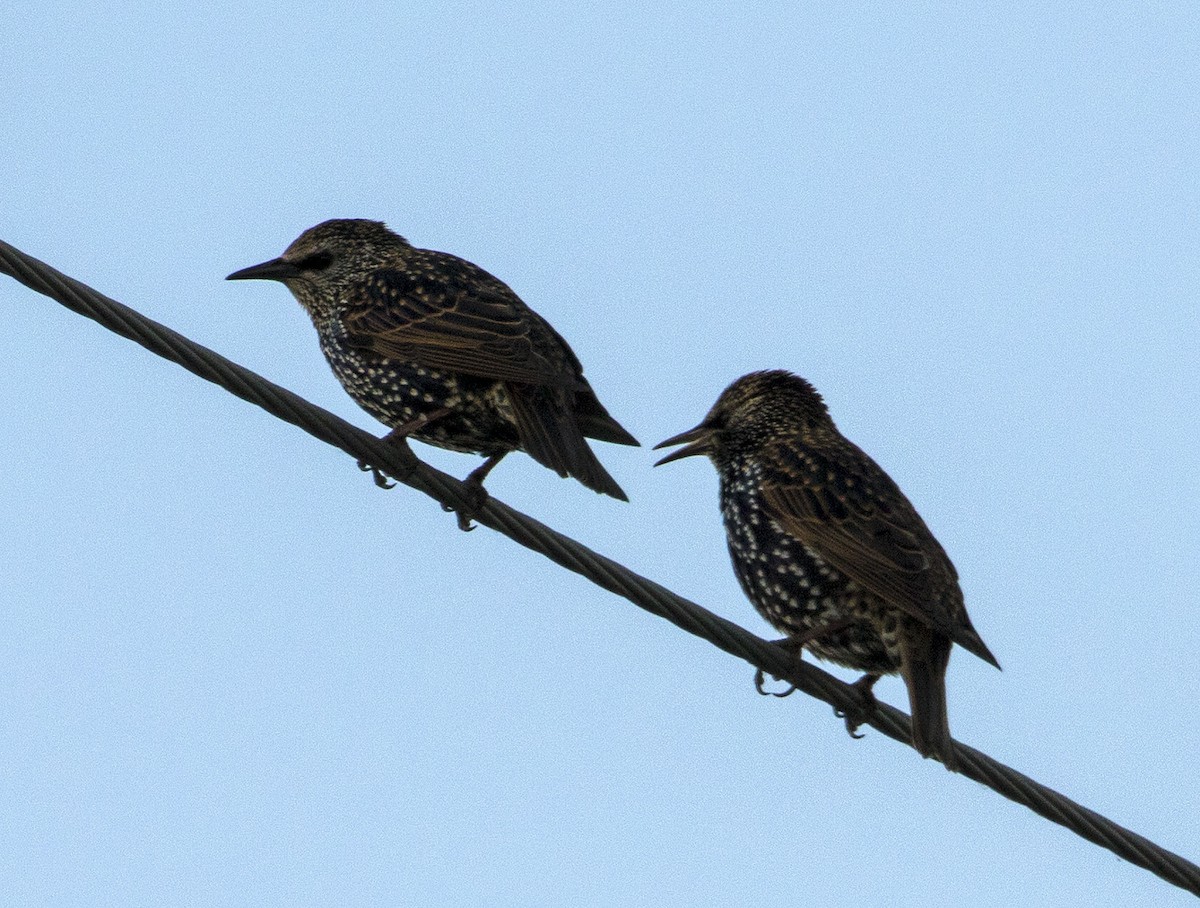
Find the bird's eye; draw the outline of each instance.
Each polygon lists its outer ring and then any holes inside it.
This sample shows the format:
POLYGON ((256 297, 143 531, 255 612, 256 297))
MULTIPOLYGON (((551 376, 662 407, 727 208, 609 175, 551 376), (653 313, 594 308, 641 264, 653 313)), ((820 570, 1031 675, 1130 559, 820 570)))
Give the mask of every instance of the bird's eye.
POLYGON ((332 262, 333 258, 332 254, 327 251, 321 251, 309 255, 296 262, 296 267, 303 271, 322 271, 329 267, 332 262))

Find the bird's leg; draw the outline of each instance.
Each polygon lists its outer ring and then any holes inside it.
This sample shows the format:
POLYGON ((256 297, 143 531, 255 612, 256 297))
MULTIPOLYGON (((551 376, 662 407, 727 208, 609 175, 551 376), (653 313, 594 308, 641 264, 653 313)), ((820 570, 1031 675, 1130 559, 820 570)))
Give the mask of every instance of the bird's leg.
MULTIPOLYGON (((489 494, 483 485, 484 480, 491 471, 508 452, 503 452, 490 456, 464 479, 465 493, 468 500, 468 508, 464 510, 459 510, 457 514, 459 528, 465 532, 472 530, 471 521, 475 512, 479 510, 487 500, 489 494)), ((443 510, 450 511, 455 509, 447 505, 443 505, 443 510)))
MULTIPOLYGON (((765 674, 762 668, 757 668, 754 678, 755 688, 759 694, 765 696, 769 695, 781 698, 788 696, 796 690, 795 685, 790 685, 782 692, 769 691, 765 689, 765 674)), ((775 644, 792 651, 797 662, 802 661, 804 641, 798 637, 790 637, 774 641, 775 644)))
MULTIPOLYGON (((794 651, 797 663, 802 661, 803 647, 814 640, 844 629, 854 623, 855 619, 848 617, 819 627, 811 628, 800 634, 795 635, 776 641, 777 645, 794 651)), ((757 692, 761 695, 769 695, 782 698, 788 696, 796 690, 796 685, 790 685, 783 692, 766 691, 765 686, 765 674, 761 668, 756 670, 754 682, 757 692)))
POLYGON ((857 729, 868 719, 875 709, 877 701, 873 693, 873 686, 881 678, 879 674, 868 673, 851 685, 863 698, 864 702, 862 707, 852 712, 843 712, 835 709, 835 715, 845 720, 847 730, 852 738, 859 739, 864 736, 857 733, 857 729))
MULTIPOLYGON (((406 444, 407 437, 433 422, 447 415, 452 411, 448 408, 442 407, 415 418, 395 428, 379 440, 389 444, 406 444)), ((357 464, 360 470, 372 473, 375 484, 379 487, 385 489, 390 489, 394 487, 395 483, 387 479, 380 469, 359 459, 357 464)))

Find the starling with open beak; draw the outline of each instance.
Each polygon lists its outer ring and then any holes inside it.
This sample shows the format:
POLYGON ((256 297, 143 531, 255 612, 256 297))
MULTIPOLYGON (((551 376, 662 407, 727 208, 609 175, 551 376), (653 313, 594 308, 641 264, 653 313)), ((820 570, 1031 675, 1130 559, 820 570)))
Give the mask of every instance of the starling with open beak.
POLYGON ((711 459, 719 473, 721 506, 733 567, 743 589, 758 610, 798 651, 803 646, 821 658, 866 673, 858 685, 866 695, 881 674, 900 673, 909 691, 913 746, 925 757, 935 756, 952 770, 955 765, 946 707, 945 674, 954 642, 999 668, 996 660, 970 623, 953 563, 892 478, 836 428, 820 395, 807 381, 786 371, 752 372, 729 385, 699 425, 656 446, 685 445, 660 460, 660 464, 701 453, 711 459))

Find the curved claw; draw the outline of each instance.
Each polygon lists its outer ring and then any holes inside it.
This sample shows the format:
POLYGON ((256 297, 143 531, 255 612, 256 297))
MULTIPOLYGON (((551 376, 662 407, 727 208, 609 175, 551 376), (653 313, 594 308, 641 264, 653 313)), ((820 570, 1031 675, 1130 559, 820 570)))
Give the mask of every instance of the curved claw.
MULTIPOLYGON (((474 527, 471 522, 476 512, 485 505, 489 497, 489 493, 482 484, 482 477, 486 475, 487 471, 480 468, 467 477, 464 483, 468 504, 467 508, 457 511, 459 529, 465 532, 472 531, 474 527)), ((443 509, 449 511, 455 510, 454 508, 443 504, 443 509)), ((488 469, 495 464, 485 464, 488 469)))
POLYGON ((865 737, 864 734, 857 733, 857 729, 863 724, 864 720, 862 714, 852 715, 836 708, 833 711, 835 716, 844 720, 847 731, 850 737, 857 740, 865 737))
POLYGON ((376 486, 383 489, 391 489, 395 487, 396 483, 390 480, 377 468, 361 460, 357 462, 358 468, 364 472, 371 472, 376 486))
POLYGON ((754 681, 755 687, 758 693, 763 696, 773 696, 779 698, 787 697, 793 693, 797 689, 795 685, 791 685, 782 692, 769 691, 765 689, 765 674, 761 668, 756 670, 754 681))
POLYGON ((471 532, 475 527, 471 522, 472 516, 471 512, 458 511, 454 506, 444 502, 439 502, 440 509, 446 513, 455 513, 459 529, 465 532, 471 532))
POLYGON ((476 512, 486 503, 488 496, 486 489, 478 485, 468 485, 468 497, 470 502, 467 508, 460 510, 451 505, 444 502, 440 504, 443 511, 448 513, 456 512, 459 529, 465 532, 469 532, 475 528, 472 521, 476 512))

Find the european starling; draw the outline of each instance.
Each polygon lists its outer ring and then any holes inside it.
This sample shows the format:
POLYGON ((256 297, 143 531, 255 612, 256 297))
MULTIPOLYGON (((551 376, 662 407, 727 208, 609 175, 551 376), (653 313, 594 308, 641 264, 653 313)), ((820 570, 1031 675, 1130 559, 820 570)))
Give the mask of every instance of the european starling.
POLYGON ((858 685, 866 695, 881 674, 901 673, 909 692, 913 745, 925 757, 935 756, 951 769, 955 768, 946 708, 945 678, 952 642, 1000 667, 970 623, 952 562, 900 489, 872 459, 838 431, 821 396, 806 380, 783 370, 754 372, 731 383, 699 425, 656 446, 686 445, 657 463, 703 454, 711 458, 720 476, 720 500, 730 554, 740 585, 763 617, 786 636, 798 653, 804 646, 820 658, 866 673, 858 685))
POLYGON ((520 449, 563 477, 572 476, 593 490, 627 501, 626 495, 595 457, 584 436, 629 446, 639 443, 606 412, 582 373, 582 365, 564 339, 504 283, 472 263, 446 253, 416 248, 379 221, 335 218, 304 231, 279 258, 229 274, 228 280, 265 279, 282 281, 310 315, 330 366, 352 399, 392 430, 389 439, 412 437, 445 449, 484 455, 488 459, 467 478, 481 496, 483 479, 505 454, 520 449))

